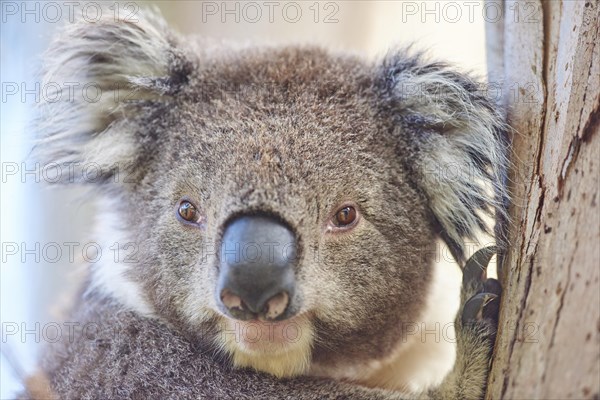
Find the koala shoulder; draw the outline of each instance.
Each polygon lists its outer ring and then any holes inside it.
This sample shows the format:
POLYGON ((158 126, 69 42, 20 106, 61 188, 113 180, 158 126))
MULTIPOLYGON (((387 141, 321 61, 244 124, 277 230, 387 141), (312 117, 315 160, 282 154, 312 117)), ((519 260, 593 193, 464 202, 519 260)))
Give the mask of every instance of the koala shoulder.
POLYGON ((142 318, 97 293, 88 293, 85 297, 85 305, 79 308, 73 316, 78 322, 72 334, 58 343, 46 357, 42 367, 46 374, 35 375, 29 382, 27 394, 22 394, 20 398, 169 398, 196 398, 277 399, 286 398, 302 400, 349 398, 360 400, 400 399, 399 394, 387 390, 372 389, 327 379, 308 377, 298 377, 291 379, 279 379, 267 374, 247 369, 234 368, 226 357, 220 355, 217 349, 191 342, 173 332, 173 328, 154 319, 142 318))

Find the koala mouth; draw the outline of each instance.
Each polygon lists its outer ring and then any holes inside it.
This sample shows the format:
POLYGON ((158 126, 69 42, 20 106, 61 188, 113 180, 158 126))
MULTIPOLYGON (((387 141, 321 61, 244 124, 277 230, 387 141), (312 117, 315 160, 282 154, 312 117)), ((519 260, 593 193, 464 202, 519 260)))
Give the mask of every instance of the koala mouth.
POLYGON ((313 325, 307 313, 303 313, 286 320, 274 322, 257 320, 259 319, 243 321, 226 317, 222 317, 221 333, 218 338, 220 347, 230 354, 234 366, 244 368, 248 367, 280 377, 291 377, 307 373, 310 367, 314 337, 314 330, 313 325))
POLYGON ((287 351, 301 341, 303 336, 308 334, 307 324, 308 320, 305 315, 299 315, 283 321, 271 321, 259 319, 252 319, 244 321, 225 317, 226 321, 222 334, 233 336, 236 346, 240 351, 252 354, 265 353, 269 353, 273 354, 287 351))

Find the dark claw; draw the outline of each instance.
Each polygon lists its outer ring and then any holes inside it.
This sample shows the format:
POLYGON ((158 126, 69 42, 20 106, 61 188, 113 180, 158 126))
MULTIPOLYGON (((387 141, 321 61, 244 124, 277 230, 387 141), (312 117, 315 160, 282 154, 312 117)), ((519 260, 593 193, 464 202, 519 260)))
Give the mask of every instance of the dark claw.
POLYGON ((486 279, 486 269, 491 259, 496 253, 496 247, 491 245, 490 247, 486 247, 479 250, 470 257, 467 261, 463 269, 463 285, 466 286, 474 282, 480 282, 486 279))
POLYGON ((484 305, 483 312, 483 317, 484 319, 493 321, 496 326, 499 318, 500 304, 500 297, 494 294, 490 293, 490 296, 494 296, 484 305))
POLYGON ((484 292, 491 293, 495 294, 499 296, 502 294, 502 288, 498 280, 491 278, 490 278, 485 281, 484 282, 484 292))
POLYGON ((462 318, 463 323, 466 323, 470 321, 480 321, 484 319, 490 319, 497 322, 497 318, 499 309, 499 297, 493 293, 479 293, 468 300, 463 307, 462 318))

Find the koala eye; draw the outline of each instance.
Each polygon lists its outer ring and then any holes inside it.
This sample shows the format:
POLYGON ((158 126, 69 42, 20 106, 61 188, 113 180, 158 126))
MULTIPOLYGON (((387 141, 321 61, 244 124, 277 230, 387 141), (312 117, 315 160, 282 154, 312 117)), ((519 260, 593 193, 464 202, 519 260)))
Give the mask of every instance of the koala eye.
POLYGON ((195 223, 199 222, 200 214, 197 208, 190 202, 186 200, 182 200, 180 204, 178 210, 178 215, 184 220, 190 222, 195 223))
POLYGON ((337 211, 333 219, 333 222, 336 227, 347 227, 351 225, 356 221, 357 217, 357 212, 355 208, 351 206, 346 206, 337 211))

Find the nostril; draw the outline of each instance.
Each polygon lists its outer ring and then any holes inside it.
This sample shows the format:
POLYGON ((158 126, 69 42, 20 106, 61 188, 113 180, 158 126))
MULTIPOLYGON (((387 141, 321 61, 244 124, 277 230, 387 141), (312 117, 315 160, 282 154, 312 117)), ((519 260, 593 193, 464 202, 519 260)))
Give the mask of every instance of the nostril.
POLYGON ((224 289, 221 293, 221 300, 225 307, 231 311, 236 310, 243 311, 245 307, 244 308, 243 302, 240 297, 234 294, 228 289, 224 289))
POLYGON ((266 304, 265 309, 265 318, 268 320, 273 320, 282 315, 285 311, 289 302, 289 297, 288 292, 282 291, 269 299, 266 304))

